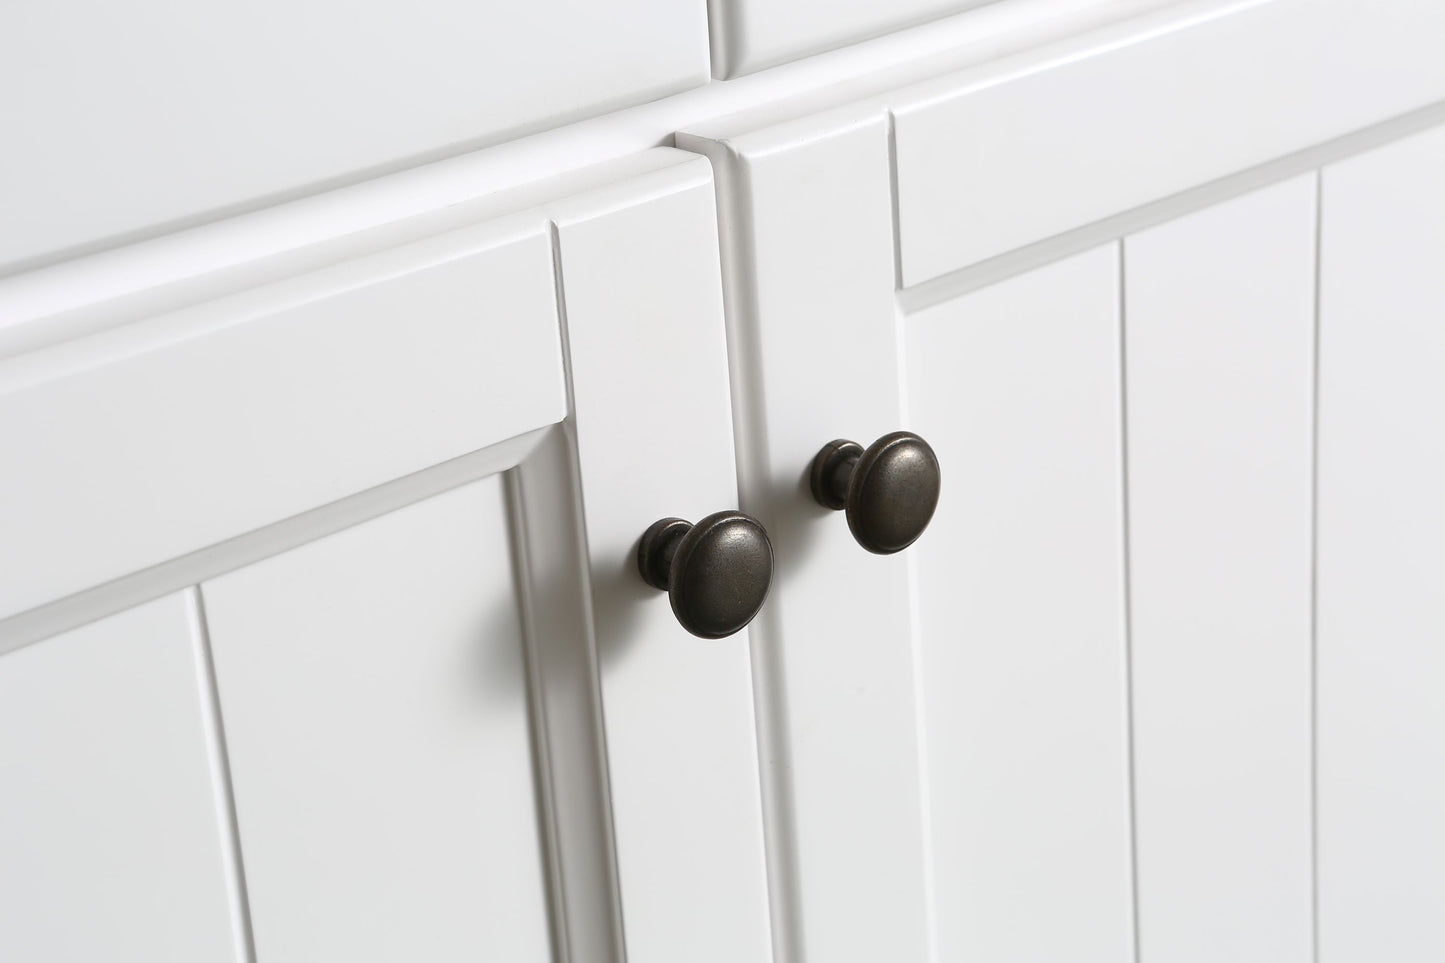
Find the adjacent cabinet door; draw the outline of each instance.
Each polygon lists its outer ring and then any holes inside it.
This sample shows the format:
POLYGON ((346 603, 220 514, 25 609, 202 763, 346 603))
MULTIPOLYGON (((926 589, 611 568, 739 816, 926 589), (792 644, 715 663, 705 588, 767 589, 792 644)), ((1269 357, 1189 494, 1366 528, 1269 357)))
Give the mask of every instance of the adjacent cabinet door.
POLYGON ((636 570, 637 539, 653 520, 737 508, 713 182, 706 160, 660 149, 572 179, 542 206, 470 224, 0 361, 0 446, 17 457, 4 479, 0 660, 0 959, 34 961, 557 961, 767 960, 769 925, 747 635, 708 644, 687 634, 636 570))
MULTIPOLYGON (((1057 75, 967 87, 951 106, 939 84, 784 122, 732 118, 678 139, 713 159, 719 183, 743 504, 775 534, 778 584, 752 635, 777 958, 797 962, 869 961, 1369 963, 1445 956, 1445 612, 1440 585, 1445 575, 1444 195, 1445 131, 1420 114, 1292 158, 1154 202, 1149 187, 1046 151, 985 181, 917 151, 921 136, 978 166, 999 150, 1032 150, 1011 135, 1052 117, 1078 64, 1057 75), (866 444, 900 427, 927 438, 942 464, 942 500, 921 540, 897 555, 870 555, 810 492, 809 463, 835 437, 866 444), (986 218, 994 199, 1054 189, 1053 168, 1090 188, 1118 188, 1117 208, 1022 208, 1023 221, 986 218), (994 117, 992 98, 1023 111, 994 117)), ((1126 134, 1160 157, 1187 144, 1146 126, 1126 134)), ((1083 153, 1121 150, 1113 129, 1075 133, 1083 153)), ((1229 133, 1222 103, 1198 119, 1229 133)), ((1196 41, 1183 30, 1159 51, 1196 41)))

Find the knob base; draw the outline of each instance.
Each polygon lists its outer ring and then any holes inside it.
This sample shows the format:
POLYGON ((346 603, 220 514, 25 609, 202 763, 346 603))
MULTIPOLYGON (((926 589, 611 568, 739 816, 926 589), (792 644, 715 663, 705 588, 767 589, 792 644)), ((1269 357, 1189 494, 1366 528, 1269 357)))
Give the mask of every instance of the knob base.
POLYGON ((661 519, 649 526, 639 542, 637 559, 639 572, 644 580, 653 587, 662 591, 669 591, 671 565, 681 540, 694 525, 680 518, 670 517, 661 519))

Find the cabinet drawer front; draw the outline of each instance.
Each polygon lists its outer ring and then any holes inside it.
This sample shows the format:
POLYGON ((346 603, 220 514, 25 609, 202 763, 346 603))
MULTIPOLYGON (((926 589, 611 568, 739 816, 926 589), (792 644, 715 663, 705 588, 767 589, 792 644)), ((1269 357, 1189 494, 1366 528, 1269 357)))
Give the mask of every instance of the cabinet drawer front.
POLYGON ((219 213, 464 150, 648 100, 707 80, 708 45, 705 0, 535 0, 525 3, 354 3, 343 0, 264 0, 235 7, 146 0, 121 6, 88 0, 53 3, 23 1, 0 7, 0 119, 7 147, 0 155, 0 274, 17 263, 219 213))
POLYGON ((869 0, 830 0, 825 5, 812 0, 721 0, 710 5, 715 68, 721 77, 729 77, 751 72, 790 60, 991 3, 996 0, 901 0, 885 4, 869 0))
POLYGON ((561 419, 565 401, 547 234, 539 216, 489 224, 380 254, 0 363, 0 447, 20 470, 0 474, 0 618, 192 551, 561 419))

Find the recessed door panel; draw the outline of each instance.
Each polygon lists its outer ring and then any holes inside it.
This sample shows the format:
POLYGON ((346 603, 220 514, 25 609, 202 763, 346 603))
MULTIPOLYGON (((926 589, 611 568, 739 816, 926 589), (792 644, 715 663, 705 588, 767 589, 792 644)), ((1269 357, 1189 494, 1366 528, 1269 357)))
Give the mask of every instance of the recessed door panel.
POLYGON ((1322 171, 1319 461, 1318 675, 1319 931, 1321 963, 1361 963, 1380 959, 1423 961, 1445 956, 1445 755, 1445 386, 1445 130, 1436 129, 1322 171))
POLYGON ((109 960, 119 963, 195 960, 247 962, 243 897, 236 866, 221 750, 215 729, 203 634, 193 590, 173 594, 0 656, 0 958, 17 961, 109 960))
POLYGON ((215 660, 258 957, 274 960, 374 960, 551 959, 547 897, 518 600, 501 478, 494 475, 208 582, 202 588, 215 660))
POLYGON ((909 423, 935 447, 943 468, 944 489, 934 520, 911 553, 927 780, 938 960, 1128 960, 1132 952, 1132 898, 1123 529, 1118 276, 1116 247, 1111 245, 1044 267, 904 319, 909 423))

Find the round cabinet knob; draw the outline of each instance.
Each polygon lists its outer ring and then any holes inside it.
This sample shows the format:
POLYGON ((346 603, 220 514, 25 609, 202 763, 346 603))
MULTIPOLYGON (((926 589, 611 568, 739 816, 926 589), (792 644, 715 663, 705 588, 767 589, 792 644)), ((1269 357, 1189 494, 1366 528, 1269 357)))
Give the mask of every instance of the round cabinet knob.
POLYGON ((859 545, 876 554, 892 554, 909 546, 922 534, 936 510, 941 484, 940 466, 933 449, 920 437, 904 430, 884 435, 865 450, 855 442, 839 439, 825 445, 812 462, 810 480, 813 497, 826 508, 846 511, 848 525, 859 545))
POLYGON ((744 628, 759 611, 769 593, 773 571, 772 545, 760 521, 740 512, 724 511, 707 516, 694 525, 679 518, 663 518, 649 527, 642 537, 638 551, 638 567, 645 582, 668 593, 672 608, 681 625, 694 635, 709 639, 723 638, 744 628))

